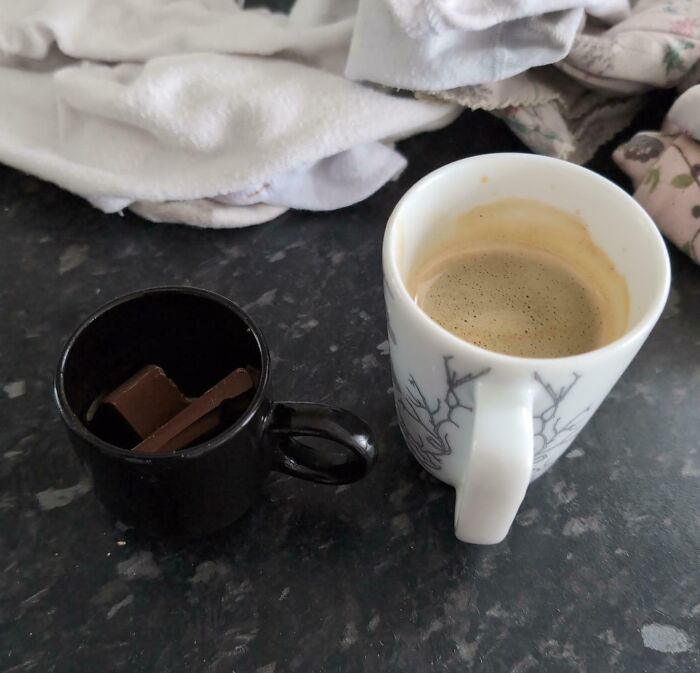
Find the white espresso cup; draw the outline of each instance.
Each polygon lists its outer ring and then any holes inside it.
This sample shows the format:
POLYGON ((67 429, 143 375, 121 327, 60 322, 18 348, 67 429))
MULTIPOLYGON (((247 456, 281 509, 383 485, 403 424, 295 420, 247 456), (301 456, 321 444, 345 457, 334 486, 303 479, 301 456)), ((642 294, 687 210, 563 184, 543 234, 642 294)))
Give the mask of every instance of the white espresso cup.
POLYGON ((389 219, 383 243, 384 285, 395 399, 400 427, 409 449, 427 471, 456 489, 455 532, 460 541, 483 544, 499 543, 506 536, 530 483, 548 469, 570 445, 639 350, 662 312, 670 286, 670 267, 665 245, 654 223, 636 201, 610 181, 582 167, 543 156, 510 153, 475 156, 445 166, 424 177, 403 196, 389 219), (629 294, 629 318, 626 332, 617 340, 596 350, 568 357, 544 359, 518 357, 489 351, 463 340, 441 327, 418 307, 405 286, 417 254, 434 239, 440 227, 479 204, 512 197, 533 199, 575 214, 583 220, 593 241, 605 251, 627 283, 629 294))

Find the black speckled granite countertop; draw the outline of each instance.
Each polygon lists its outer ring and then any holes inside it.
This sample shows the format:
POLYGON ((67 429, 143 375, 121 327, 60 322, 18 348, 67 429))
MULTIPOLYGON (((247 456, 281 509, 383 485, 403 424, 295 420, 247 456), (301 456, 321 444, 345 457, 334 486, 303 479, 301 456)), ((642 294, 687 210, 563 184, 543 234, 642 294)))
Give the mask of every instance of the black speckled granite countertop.
MULTIPOLYGON (((509 538, 493 548, 459 544, 452 532, 453 491, 425 474, 405 448, 394 417, 383 310, 380 251, 385 220, 401 194, 420 177, 441 164, 474 153, 523 149, 498 121, 483 113, 465 114, 450 128, 401 143, 411 165, 402 177, 362 204, 333 213, 289 213, 270 224, 239 231, 215 231, 147 223, 130 214, 109 217, 50 185, 0 166, 1 286, 0 387, 0 671, 153 673, 420 672, 556 672, 683 673, 698 670, 700 591, 698 560, 700 541, 700 269, 672 249, 673 287, 663 318, 634 363, 565 457, 530 489, 509 538), (276 393, 282 398, 332 401, 362 414, 374 427, 382 458, 372 476, 353 486, 323 487, 273 474, 255 509, 230 529, 204 541, 177 548, 116 523, 94 499, 53 408, 51 383, 61 343, 79 321, 104 301, 142 286, 188 283, 217 291, 246 306, 265 330, 273 352, 276 393)), ((657 123, 670 99, 662 95, 637 119, 636 128, 657 123)), ((614 180, 623 180, 608 159, 609 147, 592 164, 614 180)))

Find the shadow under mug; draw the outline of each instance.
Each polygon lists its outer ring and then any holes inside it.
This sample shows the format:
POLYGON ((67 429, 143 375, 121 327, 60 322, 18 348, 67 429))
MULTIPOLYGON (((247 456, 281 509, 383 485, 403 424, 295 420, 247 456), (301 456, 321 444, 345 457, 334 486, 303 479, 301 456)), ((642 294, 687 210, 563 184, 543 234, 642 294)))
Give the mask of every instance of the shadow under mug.
POLYGON ((57 405, 77 454, 92 477, 97 496, 122 521, 173 536, 201 536, 226 527, 242 515, 252 503, 270 469, 323 484, 341 484, 360 480, 371 468, 377 456, 368 425, 349 411, 321 404, 272 401, 270 353, 261 331, 243 310, 230 301, 212 292, 188 287, 164 287, 141 290, 112 301, 87 318, 68 341, 60 359, 54 390, 57 405), (113 389, 149 363, 161 366, 189 398, 199 396, 238 366, 252 366, 261 373, 251 404, 234 423, 206 442, 166 455, 141 455, 105 442, 90 431, 83 421, 90 405, 100 394, 113 389), (326 441, 309 445, 297 440, 301 437, 321 438, 335 444, 331 449, 326 441))

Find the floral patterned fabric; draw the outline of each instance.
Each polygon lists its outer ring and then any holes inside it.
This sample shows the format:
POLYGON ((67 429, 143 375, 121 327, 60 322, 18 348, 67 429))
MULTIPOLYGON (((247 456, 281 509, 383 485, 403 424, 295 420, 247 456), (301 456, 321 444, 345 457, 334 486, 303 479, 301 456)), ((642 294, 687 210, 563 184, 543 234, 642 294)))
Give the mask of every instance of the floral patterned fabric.
POLYGON ((700 2, 696 0, 640 0, 634 7, 631 16, 607 30, 599 32, 593 25, 577 37, 567 58, 559 64, 562 71, 588 87, 615 94, 628 95, 642 93, 652 88, 664 88, 679 85, 687 73, 700 59, 700 2))
POLYGON ((638 0, 630 16, 609 28, 591 19, 577 37, 567 58, 553 66, 538 68, 500 82, 464 87, 432 94, 473 109, 487 109, 503 119, 514 133, 533 151, 580 163, 588 161, 599 147, 628 125, 644 101, 642 94, 654 88, 678 87, 682 91, 700 80, 700 0, 638 0))
POLYGON ((661 231, 696 263, 700 263, 700 146, 698 128, 700 124, 700 84, 682 95, 670 111, 661 132, 644 132, 636 134, 632 139, 618 148, 613 155, 614 160, 631 178, 636 188, 635 197, 655 220, 661 231))

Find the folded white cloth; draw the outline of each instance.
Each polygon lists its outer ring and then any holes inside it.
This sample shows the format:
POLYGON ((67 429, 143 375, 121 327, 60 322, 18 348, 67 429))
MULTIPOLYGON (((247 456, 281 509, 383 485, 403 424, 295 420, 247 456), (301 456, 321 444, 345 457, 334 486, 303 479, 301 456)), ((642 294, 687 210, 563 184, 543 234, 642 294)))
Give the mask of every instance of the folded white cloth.
MULTIPOLYGON (((528 133, 526 142, 543 152, 555 141, 564 153, 583 143, 578 136, 599 135, 597 118, 588 112, 597 98, 566 95, 523 74, 523 97, 510 85, 493 84, 534 66, 556 61, 567 54, 587 12, 605 21, 616 21, 630 10, 626 0, 297 0, 290 15, 245 9, 230 0, 0 0, 0 161, 45 178, 84 197, 107 213, 128 207, 150 219, 206 226, 242 226, 268 220, 291 208, 326 210, 346 206, 366 198, 402 170, 406 161, 393 147, 394 140, 447 124, 476 97, 505 99, 482 107, 500 108, 524 104, 529 86, 538 102, 567 108, 541 123, 552 126, 561 117, 581 131, 572 140, 528 133), (396 95, 351 79, 440 94, 443 100, 396 95)), ((583 65, 600 56, 603 37, 591 37, 575 55, 583 65)), ((622 124, 632 111, 629 105, 615 107, 622 124)), ((500 112, 518 132, 518 124, 507 108, 500 112)), ((583 67, 575 59, 561 67, 583 67)))
POLYGON ((501 80, 518 74, 532 67, 553 63, 565 57, 582 22, 584 9, 606 20, 620 20, 629 10, 628 0, 484 0, 359 0, 359 8, 346 71, 349 77, 407 89, 437 91, 501 80))
POLYGON ((585 8, 592 15, 617 20, 616 16, 626 15, 629 10, 629 0, 537 0, 519 0, 515 3, 511 0, 384 0, 397 18, 405 32, 412 36, 420 36, 452 29, 470 31, 484 30, 500 24, 522 19, 530 19, 553 12, 585 8))
POLYGON ((103 62, 142 62, 159 56, 183 53, 230 53, 254 55, 270 55, 282 52, 292 53, 323 68, 325 56, 343 52, 349 41, 353 26, 354 6, 341 3, 333 10, 334 0, 301 0, 297 19, 263 10, 244 10, 231 0, 57 0, 0 0, 0 59, 11 55, 43 60, 53 46, 66 56, 103 62))
POLYGON ((345 62, 352 23, 331 0, 303 0, 291 17, 241 9, 227 0, 53 0, 0 0, 0 160, 78 193, 108 213, 130 207, 149 219, 184 222, 204 226, 240 226, 270 219, 287 208, 330 209, 345 206, 367 197, 403 168, 406 160, 391 147, 394 140, 450 122, 458 110, 454 105, 397 96, 352 82, 337 74, 345 62))

